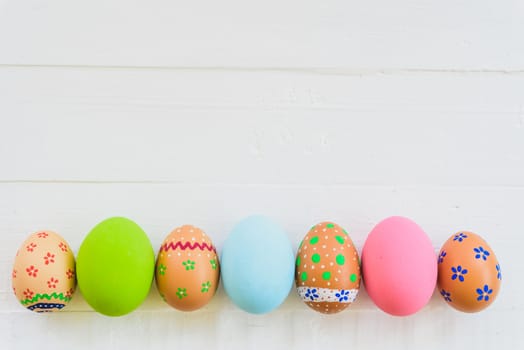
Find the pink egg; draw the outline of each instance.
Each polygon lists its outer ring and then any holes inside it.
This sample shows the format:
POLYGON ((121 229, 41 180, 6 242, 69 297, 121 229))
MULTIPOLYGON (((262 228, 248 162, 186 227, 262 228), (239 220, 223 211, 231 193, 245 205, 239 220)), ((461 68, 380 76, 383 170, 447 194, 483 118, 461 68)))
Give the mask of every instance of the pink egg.
POLYGON ((366 239, 362 252, 362 268, 364 284, 370 297, 377 306, 385 312, 397 316, 405 316, 415 313, 427 304, 435 288, 437 277, 437 259, 431 241, 422 229, 414 222, 406 218, 396 216, 385 219, 375 226, 366 239))

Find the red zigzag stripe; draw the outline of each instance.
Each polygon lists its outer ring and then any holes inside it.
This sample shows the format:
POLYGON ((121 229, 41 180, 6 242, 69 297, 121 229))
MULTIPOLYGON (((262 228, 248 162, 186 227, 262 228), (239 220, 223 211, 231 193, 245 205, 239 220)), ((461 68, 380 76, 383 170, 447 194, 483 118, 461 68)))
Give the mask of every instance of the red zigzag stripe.
POLYGON ((174 242, 167 243, 161 246, 160 251, 164 251, 166 252, 170 250, 175 250, 178 248, 182 250, 188 249, 193 250, 197 249, 197 248, 203 251, 205 249, 209 251, 212 251, 216 253, 216 248, 212 245, 208 245, 206 242, 202 243, 194 242, 196 243, 187 242, 183 243, 179 241, 174 244, 172 243, 174 242))

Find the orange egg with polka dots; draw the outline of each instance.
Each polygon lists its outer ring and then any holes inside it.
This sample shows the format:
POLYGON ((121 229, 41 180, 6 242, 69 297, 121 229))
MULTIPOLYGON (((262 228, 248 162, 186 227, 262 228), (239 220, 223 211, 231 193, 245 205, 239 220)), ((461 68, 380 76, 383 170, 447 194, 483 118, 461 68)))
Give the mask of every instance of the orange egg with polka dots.
POLYGON ((190 225, 184 225, 173 230, 166 238, 160 248, 157 258, 155 276, 157 288, 163 300, 174 308, 183 311, 194 311, 206 305, 214 295, 219 283, 220 269, 218 257, 216 249, 211 240, 201 229, 190 225))
POLYGON ((330 222, 322 222, 312 227, 301 242, 296 257, 295 281, 298 293, 304 302, 315 311, 328 314, 337 313, 347 308, 355 299, 359 290, 361 277, 358 254, 357 250, 347 232, 337 224, 330 222))

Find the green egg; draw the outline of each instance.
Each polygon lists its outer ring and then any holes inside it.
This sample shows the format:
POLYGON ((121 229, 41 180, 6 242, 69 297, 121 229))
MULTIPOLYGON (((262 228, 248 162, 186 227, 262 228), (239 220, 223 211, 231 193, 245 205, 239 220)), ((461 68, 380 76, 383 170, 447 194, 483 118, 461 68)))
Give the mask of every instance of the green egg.
POLYGON ((148 295, 153 279, 155 261, 153 248, 149 239, 145 233, 135 222, 123 217, 113 217, 103 221, 93 228, 83 241, 78 252, 76 265, 78 285, 84 298, 90 306, 98 312, 108 316, 120 316, 129 313, 138 307, 148 295))

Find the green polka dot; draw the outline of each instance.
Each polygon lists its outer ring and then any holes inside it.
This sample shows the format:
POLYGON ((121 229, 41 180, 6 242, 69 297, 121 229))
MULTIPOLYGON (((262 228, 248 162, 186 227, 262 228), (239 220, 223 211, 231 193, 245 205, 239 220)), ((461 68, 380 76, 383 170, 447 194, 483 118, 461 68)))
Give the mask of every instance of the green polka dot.
POLYGON ((325 225, 327 226, 325 227, 330 228, 334 228, 334 224, 333 223, 329 223, 325 225))
POLYGON ((318 243, 319 239, 318 236, 315 236, 310 239, 310 244, 314 244, 318 243))
POLYGON ((335 236, 335 239, 339 242, 337 243, 344 244, 344 242, 345 242, 343 237, 341 236, 337 236, 339 235, 335 236))
POLYGON ((350 280, 351 282, 355 282, 357 279, 356 273, 355 275, 354 273, 350 275, 350 280))
POLYGON ((345 261, 345 257, 341 254, 340 254, 336 256, 336 261, 338 265, 344 265, 345 261))
POLYGON ((297 256, 296 261, 296 266, 298 267, 300 264, 300 260, 301 262, 300 256, 297 256))
POLYGON ((308 272, 304 271, 301 273, 301 279, 302 281, 306 281, 307 279, 307 273, 308 272))
POLYGON ((327 271, 326 271, 322 273, 322 278, 325 280, 329 280, 331 277, 331 272, 327 271))
POLYGON ((316 225, 315 225, 311 227, 310 231, 313 231, 316 227, 316 225))
POLYGON ((341 230, 346 234, 348 234, 348 233, 345 229, 341 230))
POLYGON ((316 253, 312 255, 312 259, 313 263, 317 263, 320 262, 320 255, 316 253))

